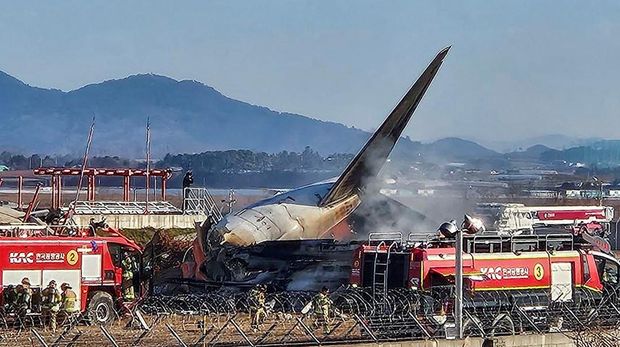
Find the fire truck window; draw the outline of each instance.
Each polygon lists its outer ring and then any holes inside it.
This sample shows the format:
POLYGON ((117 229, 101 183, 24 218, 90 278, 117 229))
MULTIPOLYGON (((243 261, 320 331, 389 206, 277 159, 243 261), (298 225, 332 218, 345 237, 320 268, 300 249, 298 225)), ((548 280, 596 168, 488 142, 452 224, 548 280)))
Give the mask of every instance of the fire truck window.
POLYGON ((449 280, 445 277, 439 274, 432 272, 430 277, 430 281, 432 285, 432 286, 437 287, 443 286, 447 286, 451 284, 449 280))
POLYGON ((537 248, 537 243, 533 242, 526 242, 520 241, 522 242, 514 242, 512 248, 513 252, 523 252, 536 251, 538 247, 537 248))
POLYGON ((605 259, 603 258, 595 257, 595 261, 598 275, 601 280, 603 279, 603 273, 605 265, 605 259))
POLYGON ((490 244, 480 243, 475 243, 474 246, 474 253, 489 253, 491 252, 491 248, 490 244))
POLYGON ((116 267, 121 267, 121 260, 122 262, 121 255, 121 246, 122 245, 110 243, 112 244, 109 244, 109 249, 112 259, 113 265, 116 267))
POLYGON ((589 264, 588 264, 586 256, 582 256, 582 263, 583 279, 583 283, 585 283, 590 280, 591 276, 590 273, 589 264))
POLYGON ((609 261, 606 261, 604 269, 603 278, 603 282, 614 284, 618 284, 618 265, 613 262, 609 261))

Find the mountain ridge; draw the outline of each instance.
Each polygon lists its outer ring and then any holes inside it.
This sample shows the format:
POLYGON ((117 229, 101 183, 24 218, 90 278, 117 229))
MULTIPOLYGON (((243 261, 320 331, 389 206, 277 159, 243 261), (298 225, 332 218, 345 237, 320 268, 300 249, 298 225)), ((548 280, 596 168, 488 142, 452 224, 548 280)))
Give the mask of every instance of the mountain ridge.
MULTIPOLYGON (((0 145, 6 149, 49 154, 79 154, 84 146, 86 133, 93 115, 96 119, 93 154, 108 154, 135 157, 144 156, 145 124, 148 116, 151 120, 153 155, 160 156, 167 153, 191 153, 216 150, 243 149, 275 153, 283 150, 301 152, 307 145, 325 155, 335 153, 356 153, 372 134, 340 123, 320 120, 302 115, 278 111, 230 98, 209 85, 193 80, 179 80, 156 74, 138 74, 91 84, 69 91, 34 87, 0 71, 0 114, 6 125, 0 129, 0 145)), ((453 152, 448 148, 434 150, 430 147, 401 137, 396 151, 409 152, 428 151, 438 155, 453 152)), ((498 154, 477 144, 468 146, 474 151, 473 156, 498 154)))

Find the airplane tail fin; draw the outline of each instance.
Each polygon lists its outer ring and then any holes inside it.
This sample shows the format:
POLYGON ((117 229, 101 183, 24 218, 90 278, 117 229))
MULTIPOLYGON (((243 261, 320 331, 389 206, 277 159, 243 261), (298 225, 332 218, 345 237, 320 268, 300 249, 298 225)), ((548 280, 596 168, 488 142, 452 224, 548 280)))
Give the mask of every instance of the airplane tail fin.
POLYGON ((325 206, 341 200, 355 193, 365 185, 368 179, 377 175, 383 166, 404 129, 439 69, 450 48, 448 47, 438 53, 429 65, 382 124, 350 163, 327 194, 320 202, 318 206, 325 206))

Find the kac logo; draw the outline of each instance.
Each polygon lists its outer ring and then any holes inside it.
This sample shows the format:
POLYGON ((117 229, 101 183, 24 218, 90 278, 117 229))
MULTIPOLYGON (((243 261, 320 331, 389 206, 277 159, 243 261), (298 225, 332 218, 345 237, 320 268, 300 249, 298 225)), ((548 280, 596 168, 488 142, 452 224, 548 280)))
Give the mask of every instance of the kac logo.
POLYGON ((486 275, 489 279, 497 280, 501 280, 503 277, 503 272, 501 267, 497 267, 495 268, 482 268, 480 269, 482 274, 486 275))
POLYGON ((9 255, 9 263, 14 264, 28 263, 32 263, 34 262, 33 258, 34 254, 31 252, 27 253, 23 252, 11 252, 9 255))

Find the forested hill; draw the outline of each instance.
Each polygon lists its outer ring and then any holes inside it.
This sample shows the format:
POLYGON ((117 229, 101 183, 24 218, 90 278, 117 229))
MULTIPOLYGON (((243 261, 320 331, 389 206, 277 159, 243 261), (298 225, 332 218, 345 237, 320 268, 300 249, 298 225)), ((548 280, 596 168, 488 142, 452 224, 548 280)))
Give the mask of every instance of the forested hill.
MULTIPOLYGON (((7 74, 0 72, 0 116, 4 125, 0 128, 0 149, 16 152, 56 154, 78 154, 82 151, 92 117, 96 115, 96 123, 93 154, 131 157, 144 157, 146 117, 151 119, 153 155, 161 157, 167 153, 196 153, 215 150, 244 149, 261 152, 276 153, 284 150, 302 152, 307 145, 324 155, 332 153, 355 153, 371 134, 339 123, 321 121, 300 115, 279 112, 226 97, 210 86, 194 81, 178 81, 167 77, 151 74, 137 75, 90 85, 69 92, 32 87, 7 74)), ((400 147, 409 150, 420 144, 402 138, 400 147)), ((385 114, 378 114, 377 125, 381 123, 385 114)))

